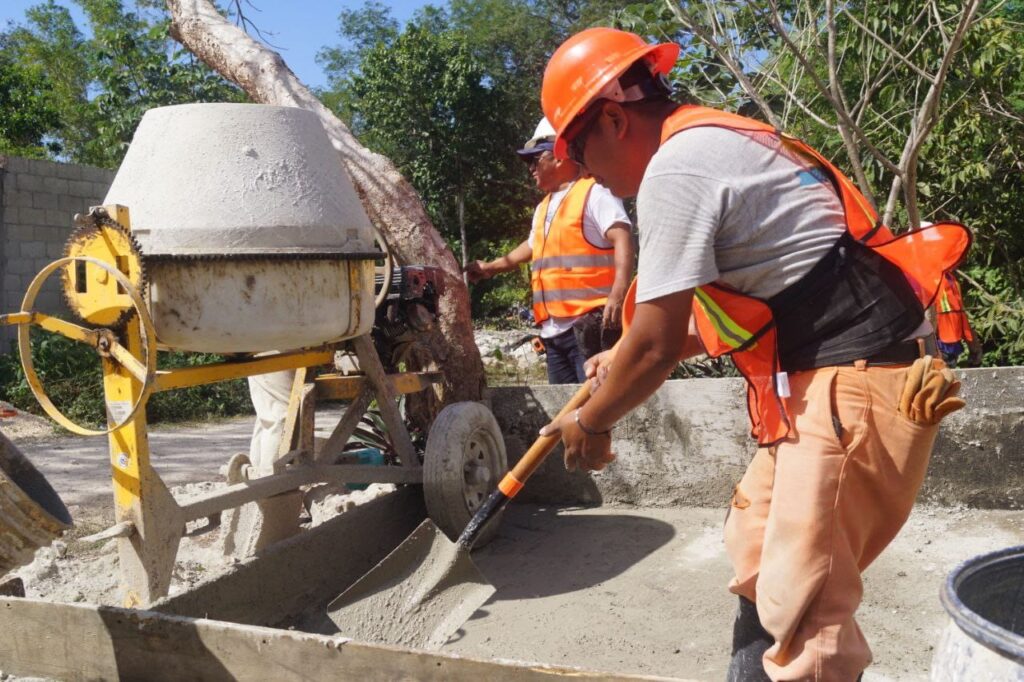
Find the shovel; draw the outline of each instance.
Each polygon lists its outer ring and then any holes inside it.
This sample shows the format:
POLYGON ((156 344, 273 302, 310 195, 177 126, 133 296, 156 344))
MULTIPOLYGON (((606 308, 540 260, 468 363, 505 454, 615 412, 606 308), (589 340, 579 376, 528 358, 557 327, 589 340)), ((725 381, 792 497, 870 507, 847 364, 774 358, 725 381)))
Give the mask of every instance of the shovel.
MULTIPOLYGON (((496 590, 480 572, 470 558, 470 552, 482 530, 515 496, 560 440, 560 434, 539 437, 476 512, 456 542, 451 542, 431 520, 427 519, 404 541, 378 564, 328 605, 328 615, 344 636, 363 641, 372 641, 424 649, 440 648, 496 590)), ((582 406, 590 396, 590 381, 583 385, 558 414, 556 420, 582 406)))

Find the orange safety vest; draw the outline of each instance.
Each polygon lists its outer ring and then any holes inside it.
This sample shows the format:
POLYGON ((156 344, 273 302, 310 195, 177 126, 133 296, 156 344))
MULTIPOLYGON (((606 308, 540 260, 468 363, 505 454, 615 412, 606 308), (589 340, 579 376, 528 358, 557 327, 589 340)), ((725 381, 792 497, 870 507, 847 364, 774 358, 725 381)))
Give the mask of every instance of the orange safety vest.
POLYGON ((591 177, 573 182, 556 211, 546 235, 545 222, 551 197, 549 193, 541 203, 533 225, 533 250, 531 268, 534 319, 539 324, 550 317, 578 317, 593 309, 604 306, 615 280, 614 248, 600 248, 586 240, 583 229, 584 212, 591 189, 596 183, 591 177))
POLYGON ((937 316, 937 332, 939 340, 948 344, 955 344, 965 341, 974 341, 974 335, 964 308, 960 287, 952 273, 946 273, 936 302, 937 316))
MULTIPOLYGON (((938 223, 922 229, 896 236, 884 225, 871 205, 851 181, 813 148, 765 123, 734 114, 703 107, 687 105, 676 110, 663 124, 661 144, 682 131, 703 126, 719 127, 739 132, 770 134, 794 151, 815 161, 830 178, 843 206, 847 228, 851 235, 900 268, 923 306, 928 307, 934 299, 944 275, 961 261, 971 242, 970 232, 959 223, 938 223)), ((771 309, 765 301, 745 294, 723 283, 715 282, 695 289, 693 313, 700 340, 709 356, 714 357, 729 353, 748 384, 748 410, 752 427, 751 434, 762 448, 771 446, 787 438, 792 430, 792 422, 786 399, 789 395, 788 376, 780 369, 776 340, 776 329, 771 309)), ((632 320, 635 309, 636 283, 635 279, 626 297, 623 318, 624 334, 632 320)))

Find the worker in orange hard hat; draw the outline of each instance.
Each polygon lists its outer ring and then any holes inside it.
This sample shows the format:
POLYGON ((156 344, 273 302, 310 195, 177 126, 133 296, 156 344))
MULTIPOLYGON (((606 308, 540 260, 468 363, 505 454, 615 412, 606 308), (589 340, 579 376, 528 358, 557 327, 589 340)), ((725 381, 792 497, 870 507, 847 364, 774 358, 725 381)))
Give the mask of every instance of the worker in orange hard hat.
POLYGON ((585 382, 584 361, 599 352, 610 348, 620 336, 622 303, 632 274, 635 255, 630 220, 621 201, 593 180, 582 176, 580 165, 568 159, 556 159, 553 153, 555 131, 547 119, 541 119, 533 136, 517 153, 527 164, 538 188, 547 194, 536 209, 529 237, 509 253, 490 261, 474 261, 465 268, 471 283, 517 269, 523 263, 530 262, 534 320, 539 326, 544 345, 549 383, 556 384, 585 382))
POLYGON ((542 105, 556 132, 554 155, 573 159, 620 198, 636 196, 640 247, 638 275, 625 300, 624 336, 615 350, 597 356, 587 367, 597 386, 586 406, 544 428, 543 433, 561 432, 567 468, 601 469, 613 460, 610 433, 616 421, 651 395, 681 360, 699 353, 730 356, 748 382, 748 409, 757 451, 734 492, 725 529, 726 547, 735 573, 728 588, 740 597, 729 680, 856 680, 871 660, 871 652, 854 616, 862 595, 861 572, 879 555, 906 521, 924 475, 940 419, 963 405, 953 373, 924 352, 935 345, 926 314, 944 275, 962 259, 971 237, 962 224, 942 223, 896 237, 881 221, 853 183, 811 147, 759 121, 711 109, 674 103, 666 77, 680 54, 675 44, 648 45, 637 34, 597 27, 571 37, 553 54, 543 78, 542 105))

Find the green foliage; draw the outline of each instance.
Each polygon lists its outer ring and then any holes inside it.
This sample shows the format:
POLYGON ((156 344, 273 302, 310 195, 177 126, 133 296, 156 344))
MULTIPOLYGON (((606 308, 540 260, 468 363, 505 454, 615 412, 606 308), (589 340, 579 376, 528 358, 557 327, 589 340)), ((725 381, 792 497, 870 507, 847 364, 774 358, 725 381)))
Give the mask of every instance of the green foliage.
POLYGON ((58 127, 59 118, 48 95, 46 81, 36 74, 26 70, 5 52, 0 54, 0 112, 6 112, 0 118, 0 153, 38 158, 45 157, 47 152, 60 150, 55 143, 46 141, 45 137, 58 127))
POLYGON ((1018 287, 1012 284, 1003 269, 980 266, 968 267, 963 273, 978 285, 973 287, 970 281, 964 283, 965 305, 974 331, 982 342, 985 349, 984 366, 1024 365, 1024 300, 1018 287))
MULTIPOLYGON (((99 424, 103 417, 102 371, 99 356, 89 348, 59 335, 46 333, 32 333, 32 344, 33 365, 47 394, 56 407, 73 421, 93 425, 99 424)), ((22 410, 38 414, 44 414, 31 392, 16 353, 9 353, 0 357, 0 397, 22 410)))
MULTIPOLYGON (((531 292, 528 266, 522 266, 517 270, 479 283, 473 286, 471 290, 474 313, 477 317, 496 321, 510 317, 521 319, 520 313, 528 311, 530 307, 531 292)), ((478 246, 487 247, 477 253, 479 259, 488 260, 496 258, 509 252, 521 243, 521 239, 490 241, 478 246)))
MULTIPOLYGON (((363 143, 393 160, 421 196, 435 225, 457 253, 461 242, 458 214, 459 197, 464 200, 468 258, 493 258, 527 238, 531 216, 539 196, 524 165, 513 152, 530 138, 540 118, 539 87, 550 52, 565 38, 580 29, 605 22, 618 3, 607 0, 587 2, 557 2, 550 0, 451 0, 444 8, 424 6, 407 26, 400 28, 383 4, 370 0, 360 9, 340 13, 340 45, 323 49, 317 57, 329 77, 330 87, 319 96, 344 119, 363 143)), ((499 317, 528 302, 528 280, 509 274, 473 288, 474 314, 499 317)))
MULTIPOLYGON (((525 171, 512 151, 522 143, 518 128, 506 120, 505 112, 514 107, 507 95, 487 74, 481 62, 467 49, 457 32, 437 29, 444 16, 435 14, 430 18, 431 25, 412 23, 396 36, 386 24, 381 26, 375 43, 366 42, 360 49, 358 67, 334 74, 342 82, 352 125, 367 146, 388 156, 418 191, 435 226, 451 244, 461 242, 460 203, 468 241, 475 254, 479 242, 523 229, 522 210, 526 192, 525 171)), ((350 63, 338 56, 336 64, 350 63)))
MULTIPOLYGON (((88 39, 77 26, 67 9, 49 0, 26 11, 25 22, 0 35, 5 58, 17 66, 27 84, 14 92, 38 94, 29 101, 31 116, 45 120, 46 153, 59 159, 110 168, 117 167, 144 112, 151 107, 193 102, 242 101, 245 95, 182 49, 168 34, 169 21, 162 5, 147 2, 135 3, 133 10, 126 9, 122 0, 75 0, 87 17, 92 37, 88 39)), ((20 108, 0 97, 0 120, 16 117, 20 108)))
MULTIPOLYGON (((32 343, 33 364, 47 394, 56 406, 71 420, 84 425, 99 426, 105 419, 101 361, 95 351, 86 346, 59 335, 33 332, 32 343)), ((151 397, 146 408, 149 423, 183 421, 193 421, 251 413, 252 407, 245 379, 158 393, 151 397)), ((30 390, 16 352, 0 354, 0 398, 27 412, 44 414, 30 390)), ((175 352, 161 352, 158 362, 161 369, 207 364, 222 359, 216 355, 175 352)))
MULTIPOLYGON (((966 272, 975 275, 962 283, 970 315, 984 342, 986 364, 1020 363, 1024 312, 1024 232, 1019 227, 1019 197, 1024 186, 1024 33, 1020 29, 1024 12, 1020 3, 986 2, 951 66, 939 106, 939 120, 920 153, 915 184, 923 220, 959 220, 976 233, 966 272)), ((677 41, 685 48, 675 73, 681 91, 694 101, 751 114, 751 100, 709 45, 713 41, 725 48, 788 130, 832 158, 843 170, 851 171, 848 152, 836 129, 837 114, 831 103, 820 94, 813 79, 828 83, 827 39, 823 4, 790 2, 697 0, 652 5, 647 3, 627 6, 611 15, 617 25, 657 39, 677 41), (779 25, 809 59, 802 63, 785 45, 779 25), (779 8, 779 22, 773 21, 772 6, 779 8)), ((941 1, 924 9, 917 3, 844 3, 836 17, 837 86, 871 143, 893 162, 899 161, 914 121, 931 83, 921 73, 935 74, 963 3, 941 1), (895 47, 903 58, 893 57, 884 45, 895 47)), ((877 203, 884 206, 894 177, 862 143, 858 150, 877 203)), ((906 210, 897 202, 893 226, 898 229, 907 223, 906 210)))

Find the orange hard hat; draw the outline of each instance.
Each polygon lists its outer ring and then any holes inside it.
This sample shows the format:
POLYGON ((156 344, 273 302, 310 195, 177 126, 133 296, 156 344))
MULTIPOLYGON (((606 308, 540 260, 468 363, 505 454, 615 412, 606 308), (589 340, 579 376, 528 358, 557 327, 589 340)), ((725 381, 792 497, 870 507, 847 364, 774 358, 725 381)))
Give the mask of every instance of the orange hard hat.
POLYGON ((653 75, 670 73, 678 58, 680 48, 676 43, 648 44, 637 34, 605 27, 598 27, 585 30, 570 37, 557 49, 549 61, 544 74, 541 97, 543 111, 557 132, 554 151, 557 158, 565 158, 568 146, 562 136, 571 122, 591 103, 597 99, 610 96, 605 91, 617 85, 618 79, 628 68, 641 59, 647 61, 653 75))

